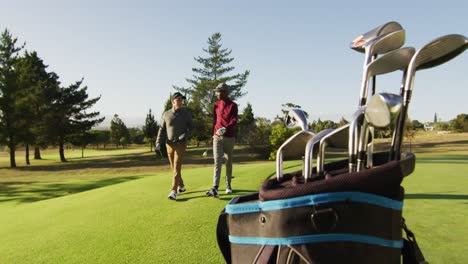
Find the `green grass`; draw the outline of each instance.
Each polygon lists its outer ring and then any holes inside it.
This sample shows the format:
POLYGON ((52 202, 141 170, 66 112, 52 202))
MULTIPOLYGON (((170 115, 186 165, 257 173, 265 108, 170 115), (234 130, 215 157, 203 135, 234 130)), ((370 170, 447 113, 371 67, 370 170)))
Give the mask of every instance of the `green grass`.
MULTIPOLYGON (((122 183, 109 185, 104 188, 89 188, 73 194, 59 194, 55 199, 40 199, 36 201, 24 199, 29 194, 35 197, 34 190, 27 190, 26 185, 19 188, 25 193, 12 201, 4 201, 0 208, 0 263, 169 263, 180 260, 185 263, 222 263, 223 259, 216 242, 215 231, 218 214, 231 198, 238 195, 256 191, 261 183, 274 172, 273 162, 259 162, 252 164, 236 165, 233 184, 236 188, 232 195, 222 195, 220 199, 206 197, 205 192, 211 185, 212 166, 182 170, 188 191, 182 195, 174 202, 167 199, 171 180, 169 173, 157 173, 149 175, 140 175, 134 179, 125 179, 122 183)), ((62 189, 50 183, 34 183, 33 186, 42 186, 41 193, 48 189, 52 192, 62 189)), ((68 188, 74 184, 80 186, 80 181, 69 184, 68 188)), ((89 186, 84 181, 81 186, 89 186)), ((290 161, 285 165, 290 167, 290 161)))
POLYGON ((468 155, 429 155, 419 154, 417 158, 415 172, 404 180, 404 186, 406 190, 404 209, 404 215, 410 228, 416 233, 418 241, 429 263, 468 263, 468 257, 466 253, 466 247, 468 243, 468 201, 468 155))
MULTIPOLYGON (((171 181, 167 160, 158 159, 145 149, 113 152, 97 151, 83 159, 70 155, 70 162, 63 164, 58 162, 56 158, 36 161, 30 166, 20 166, 16 169, 7 169, 6 157, 0 157, 0 207, 0 263, 224 263, 217 245, 215 233, 218 214, 232 197, 258 190, 261 183, 275 172, 275 163, 258 161, 247 150, 239 149, 234 169, 233 185, 235 192, 231 195, 221 195, 220 199, 207 198, 204 193, 212 184, 212 159, 200 157, 205 148, 190 148, 182 173, 188 189, 176 202, 167 199, 171 181)), ((403 180, 406 194, 403 213, 410 228, 415 234, 426 258, 431 263, 468 263, 465 251, 468 244, 468 149, 463 138, 456 152, 449 151, 450 142, 432 142, 430 146, 420 143, 416 144, 417 165, 415 172, 403 180)), ((298 160, 285 163, 288 170, 301 169, 298 160)))

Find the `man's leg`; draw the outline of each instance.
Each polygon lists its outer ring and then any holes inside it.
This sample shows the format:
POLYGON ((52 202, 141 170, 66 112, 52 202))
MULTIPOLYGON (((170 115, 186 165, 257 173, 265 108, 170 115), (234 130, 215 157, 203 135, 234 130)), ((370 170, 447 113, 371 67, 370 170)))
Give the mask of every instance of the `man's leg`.
POLYGON ((175 165, 174 174, 175 183, 172 184, 174 189, 174 184, 177 192, 177 187, 184 187, 184 183, 182 178, 181 171, 182 163, 184 154, 186 150, 187 145, 185 144, 179 143, 174 145, 175 150, 174 161, 175 165))
POLYGON ((173 191, 177 191, 177 184, 176 175, 175 170, 176 172, 175 165, 175 147, 168 144, 166 144, 167 151, 170 164, 171 168, 173 172, 172 182, 172 186, 171 190, 173 191))
POLYGON ((217 189, 219 185, 221 174, 223 159, 223 138, 214 135, 213 140, 213 148, 214 166, 213 183, 213 187, 217 189))
POLYGON ((228 188, 229 186, 229 189, 231 185, 232 173, 232 168, 233 150, 235 141, 235 137, 226 137, 223 139, 223 143, 224 155, 226 158, 226 182, 228 188))

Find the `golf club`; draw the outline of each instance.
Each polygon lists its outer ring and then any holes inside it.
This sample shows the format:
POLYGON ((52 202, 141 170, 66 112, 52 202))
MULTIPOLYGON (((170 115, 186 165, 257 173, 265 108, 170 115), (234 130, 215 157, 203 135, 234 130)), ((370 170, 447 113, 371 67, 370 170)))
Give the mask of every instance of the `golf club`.
POLYGON ((405 38, 405 30, 400 30, 398 31, 392 32, 385 35, 381 35, 374 40, 364 45, 365 51, 365 58, 363 68, 363 73, 361 83, 361 89, 360 93, 359 106, 362 106, 366 104, 367 96, 367 88, 368 78, 372 75, 369 75, 368 69, 369 65, 372 61, 372 57, 373 55, 386 53, 400 48, 404 44, 405 38))
POLYGON ((289 111, 286 118, 286 125, 289 127, 299 126, 302 130, 306 130, 308 129, 307 118, 306 114, 303 110, 299 109, 296 108, 289 111))
POLYGON ((468 40, 465 36, 457 34, 452 34, 437 38, 425 45, 416 52, 410 61, 405 78, 404 88, 402 92, 403 102, 401 113, 396 126, 392 141, 390 153, 390 159, 395 160, 400 160, 402 142, 405 123, 414 83, 414 79, 416 71, 424 69, 428 69, 442 64, 449 61, 464 52, 468 47, 468 40))
POLYGON ((288 127, 300 126, 302 130, 298 132, 289 138, 278 148, 276 156, 276 163, 277 179, 280 180, 283 175, 283 156, 300 156, 304 155, 304 147, 310 139, 314 137, 316 133, 312 129, 308 128, 306 115, 304 111, 300 109, 293 109, 288 112, 286 123, 288 127))
POLYGON ((374 155, 367 148, 369 139, 368 138, 368 127, 386 127, 395 122, 401 110, 402 104, 402 96, 388 93, 379 93, 372 96, 365 110, 364 117, 365 115, 364 121, 362 127, 362 132, 360 136, 358 148, 357 163, 357 171, 360 171, 365 165, 365 160, 366 152, 368 155, 374 155))
MULTIPOLYGON (((373 61, 364 67, 363 83, 361 89, 361 103, 365 103, 367 100, 367 83, 370 76, 380 75, 396 71, 404 68, 405 70, 415 51, 415 49, 411 47, 407 47, 395 50, 394 50, 373 61)), ((352 172, 357 169, 358 141, 361 133, 366 133, 366 131, 361 129, 364 120, 363 116, 365 111, 365 106, 361 105, 359 110, 354 113, 350 126, 349 135, 349 171, 352 172)))
POLYGON ((312 178, 313 170, 312 172, 313 156, 318 154, 318 148, 315 148, 323 137, 335 130, 333 129, 325 129, 316 134, 315 136, 308 141, 306 145, 304 157, 304 161, 305 163, 303 172, 306 183, 310 177, 311 178, 312 178))
POLYGON ((319 148, 317 156, 317 175, 320 176, 324 174, 324 169, 325 151, 326 147, 347 148, 348 146, 348 139, 347 137, 349 133, 350 124, 345 124, 347 125, 342 126, 323 136, 320 140, 319 144, 319 148))
MULTIPOLYGON (((359 52, 365 53, 364 45, 374 40, 378 37, 386 34, 400 30, 403 30, 403 28, 398 22, 392 21, 384 24, 380 25, 373 29, 359 36, 352 41, 350 45, 350 48, 359 52)), ((376 76, 372 76, 372 96, 375 92, 376 82, 376 76)), ((377 55, 373 55, 370 60, 375 60, 377 57, 377 55)))
POLYGON ((403 28, 398 22, 392 21, 384 24, 380 25, 373 29, 359 36, 352 41, 350 45, 350 48, 359 52, 364 53, 365 53, 365 50, 364 45, 369 42, 382 35, 383 35, 400 30, 403 30, 403 28))
POLYGON ((415 52, 415 49, 412 47, 406 47, 400 49, 394 50, 371 62, 364 67, 363 83, 361 85, 361 102, 367 102, 368 88, 368 79, 373 76, 384 74, 396 71, 402 69, 406 69, 409 63, 415 52))

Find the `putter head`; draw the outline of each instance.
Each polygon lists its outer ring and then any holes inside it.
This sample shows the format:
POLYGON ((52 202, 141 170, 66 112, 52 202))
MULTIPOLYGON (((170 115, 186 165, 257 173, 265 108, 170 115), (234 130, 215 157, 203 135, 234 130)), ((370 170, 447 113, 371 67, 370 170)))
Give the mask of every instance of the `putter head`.
POLYGON ((366 108, 365 112, 365 116, 366 120, 371 126, 378 127, 385 127, 389 125, 394 122, 397 118, 402 108, 402 97, 399 95, 387 93, 380 93, 373 95, 366 108))
POLYGON ((364 53, 365 51, 365 44, 370 42, 376 38, 382 35, 383 35, 400 30, 403 30, 402 26, 397 22, 393 21, 380 25, 373 29, 359 36, 353 40, 350 44, 350 48, 359 52, 364 53))
POLYGON ((431 68, 442 64, 449 61, 464 52, 468 47, 468 40, 465 36, 457 34, 452 34, 437 38, 424 46, 418 50, 411 61, 412 66, 415 70, 419 70, 431 68))
POLYGON ((412 58, 415 53, 415 49, 412 47, 407 47, 394 50, 389 52, 380 57, 368 64, 367 70, 369 76, 372 76, 384 74, 406 68, 410 62, 412 58))
POLYGON ((289 127, 299 126, 303 130, 307 130, 309 129, 307 121, 307 116, 305 112, 305 111, 296 108, 289 111, 287 116, 286 119, 286 125, 289 127))

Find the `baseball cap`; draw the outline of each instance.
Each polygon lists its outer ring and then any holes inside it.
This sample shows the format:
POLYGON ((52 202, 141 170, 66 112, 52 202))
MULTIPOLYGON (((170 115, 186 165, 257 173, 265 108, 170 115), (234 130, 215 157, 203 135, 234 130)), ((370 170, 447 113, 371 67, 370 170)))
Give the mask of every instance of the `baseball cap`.
POLYGON ((172 97, 173 100, 177 98, 180 98, 185 99, 187 98, 180 93, 181 92, 176 92, 172 97))
POLYGON ((225 83, 224 82, 220 83, 216 86, 215 91, 218 92, 222 91, 227 92, 229 90, 229 86, 225 83))

